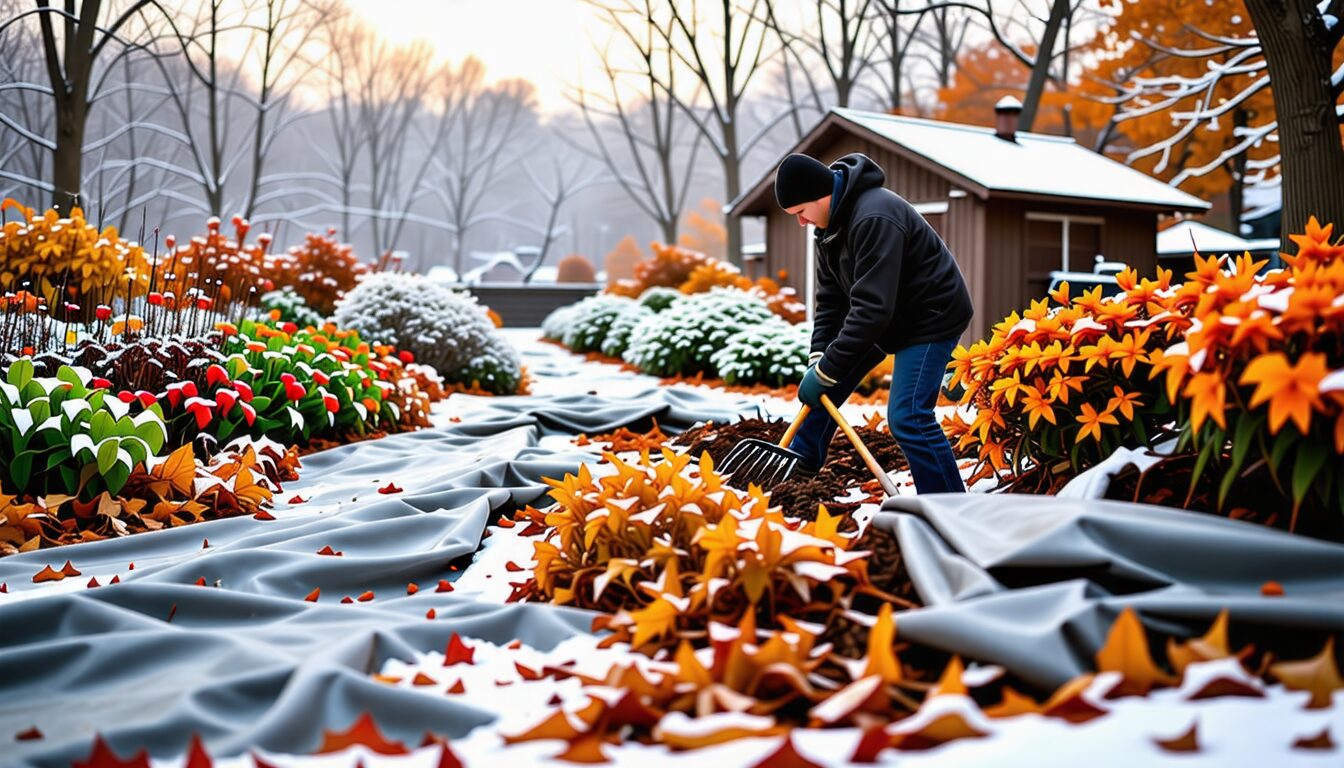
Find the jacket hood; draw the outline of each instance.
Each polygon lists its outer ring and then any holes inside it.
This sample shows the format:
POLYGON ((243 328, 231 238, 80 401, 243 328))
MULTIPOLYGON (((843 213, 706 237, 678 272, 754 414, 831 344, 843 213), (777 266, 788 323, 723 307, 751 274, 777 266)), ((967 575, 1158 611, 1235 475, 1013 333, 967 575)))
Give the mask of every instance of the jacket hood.
POLYGON ((829 234, 843 229, 848 222, 854 206, 861 194, 871 189, 884 187, 885 181, 885 173, 873 160, 861 153, 851 153, 840 158, 831 164, 832 169, 839 172, 842 176, 840 196, 833 208, 827 230, 829 234))

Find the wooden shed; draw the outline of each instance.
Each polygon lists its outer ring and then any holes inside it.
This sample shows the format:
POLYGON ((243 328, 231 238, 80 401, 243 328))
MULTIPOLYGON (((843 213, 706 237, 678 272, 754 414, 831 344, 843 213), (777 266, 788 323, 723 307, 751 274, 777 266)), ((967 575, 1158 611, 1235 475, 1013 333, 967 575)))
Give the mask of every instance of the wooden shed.
MULTIPOLYGON (((832 109, 790 152, 805 153, 828 163, 848 153, 861 152, 876 161, 886 173, 888 187, 912 203, 938 231, 960 264, 977 311, 966 338, 979 338, 998 320, 1045 294, 1051 270, 1090 271, 1097 255, 1134 266, 1142 274, 1152 274, 1157 262, 1155 242, 1160 214, 1205 212, 1210 204, 1060 136, 1016 132, 1016 111, 1003 104, 997 129, 839 108, 832 109)), ((765 218, 765 253, 747 261, 749 277, 787 272, 787 281, 812 302, 812 237, 776 205, 773 190, 775 164, 727 209, 730 216, 765 218)))

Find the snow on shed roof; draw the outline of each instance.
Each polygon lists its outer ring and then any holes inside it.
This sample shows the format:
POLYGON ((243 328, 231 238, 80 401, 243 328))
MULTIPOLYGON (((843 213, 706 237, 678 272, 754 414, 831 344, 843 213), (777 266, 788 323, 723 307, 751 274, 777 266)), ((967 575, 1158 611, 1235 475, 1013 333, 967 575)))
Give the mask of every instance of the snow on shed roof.
POLYGON ((847 121, 878 134, 989 190, 1136 203, 1202 211, 1210 207, 1208 202, 1167 185, 1139 171, 1079 145, 1071 138, 1019 132, 1014 143, 999 138, 991 128, 833 107, 832 112, 847 121))
MULTIPOLYGON (((1233 234, 1196 221, 1183 221, 1157 234, 1157 252, 1159 256, 1189 254, 1196 251, 1205 255, 1240 254, 1246 250, 1254 251, 1266 248, 1266 240, 1248 240, 1233 234)), ((1279 242, 1276 238, 1267 247, 1276 248, 1279 242)))

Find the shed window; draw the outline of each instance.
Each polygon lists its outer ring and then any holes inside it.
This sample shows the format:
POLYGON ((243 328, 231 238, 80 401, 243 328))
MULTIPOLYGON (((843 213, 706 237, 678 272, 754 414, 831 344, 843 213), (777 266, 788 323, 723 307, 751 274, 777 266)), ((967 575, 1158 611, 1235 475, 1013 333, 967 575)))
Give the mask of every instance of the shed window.
POLYGON ((1055 270, 1091 272, 1097 256, 1102 253, 1102 230, 1104 218, 1032 212, 1026 214, 1026 243, 1025 276, 1032 297, 1044 296, 1050 280, 1049 273, 1055 270))

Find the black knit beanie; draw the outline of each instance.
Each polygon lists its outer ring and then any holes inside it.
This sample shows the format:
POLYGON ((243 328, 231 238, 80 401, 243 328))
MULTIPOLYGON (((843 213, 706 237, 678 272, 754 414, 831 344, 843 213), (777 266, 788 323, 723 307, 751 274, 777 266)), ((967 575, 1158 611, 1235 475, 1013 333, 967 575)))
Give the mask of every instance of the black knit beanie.
POLYGON ((828 167, 810 156, 795 153, 788 155, 781 163, 775 176, 775 194, 780 207, 786 209, 804 203, 820 199, 832 194, 834 185, 834 172, 828 167))

